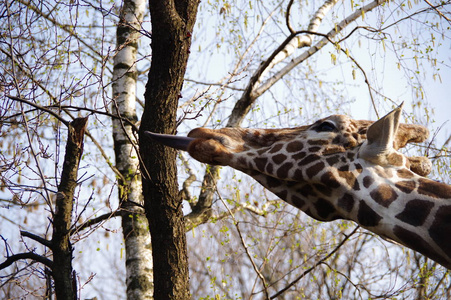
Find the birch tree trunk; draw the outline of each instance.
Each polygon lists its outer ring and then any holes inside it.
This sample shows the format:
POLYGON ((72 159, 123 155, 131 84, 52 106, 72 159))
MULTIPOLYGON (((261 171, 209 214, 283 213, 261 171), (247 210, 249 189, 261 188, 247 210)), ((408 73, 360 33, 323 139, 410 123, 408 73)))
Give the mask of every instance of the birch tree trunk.
MULTIPOLYGON (((125 211, 122 215, 122 226, 126 252, 126 272, 127 300, 153 299, 153 267, 151 242, 148 224, 143 207, 142 184, 138 158, 136 150, 137 141, 130 125, 115 117, 113 121, 113 135, 116 160, 116 167, 121 173, 119 180, 119 196, 121 209, 125 211)), ((139 32, 137 31, 141 26, 145 8, 145 0, 124 0, 120 15, 120 21, 117 27, 117 47, 118 51, 114 58, 113 83, 112 87, 114 103, 112 109, 112 113, 133 122, 137 120, 135 105, 136 101, 136 83, 137 77, 136 58, 138 46, 139 32)))

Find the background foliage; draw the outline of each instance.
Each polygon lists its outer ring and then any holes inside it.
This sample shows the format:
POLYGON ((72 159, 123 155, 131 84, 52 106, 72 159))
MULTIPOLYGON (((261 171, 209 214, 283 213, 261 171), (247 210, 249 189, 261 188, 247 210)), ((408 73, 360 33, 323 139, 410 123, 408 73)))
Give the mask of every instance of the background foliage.
MULTIPOLYGON (((0 163, 1 193, 0 222, 3 256, 29 250, 45 255, 48 249, 20 235, 20 229, 46 238, 50 233, 49 216, 62 167, 67 131, 49 111, 68 119, 90 115, 75 205, 74 225, 81 226, 88 220, 116 212, 119 206, 110 117, 113 100, 111 95, 112 59, 117 52, 115 38, 120 4, 113 1, 30 1, 1 2, 0 8, 0 98, 0 163), (13 100, 8 95, 19 97, 29 102, 13 100)), ((202 176, 211 168, 197 163, 179 154, 179 185, 185 188, 184 212, 189 216, 205 189, 210 189, 213 203, 207 224, 192 223, 187 233, 192 298, 248 299, 264 295, 264 282, 270 295, 297 281, 284 295, 288 298, 392 298, 445 299, 451 297, 450 272, 417 254, 387 242, 348 222, 319 223, 280 201, 245 175, 228 169, 220 169, 220 181, 204 186, 202 176)), ((434 169, 431 178, 450 183, 449 143, 451 138, 448 123, 451 104, 446 88, 451 79, 450 36, 450 1, 418 1, 387 1, 370 12, 362 13, 319 51, 310 47, 295 49, 290 57, 271 68, 261 81, 271 78, 308 50, 315 51, 258 98, 242 122, 243 127, 289 127, 311 123, 318 118, 337 113, 351 115, 357 119, 376 119, 401 101, 406 101, 405 122, 423 124, 431 130, 431 139, 426 143, 406 150, 411 154, 426 155, 433 159, 434 169)), ((323 3, 316 1, 201 1, 194 33, 188 69, 179 104, 178 134, 183 135, 199 125, 214 128, 227 126, 234 104, 241 98, 253 75, 290 33, 285 15, 291 2, 289 21, 294 31, 307 29, 310 21, 323 3)), ((125 294, 124 275, 124 248, 119 221, 113 217, 73 234, 74 264, 83 298, 123 299, 125 294)), ((45 292, 46 270, 37 263, 22 261, 1 272, 0 296, 4 298, 42 296, 45 292)), ((365 1, 338 1, 315 30, 322 35, 313 35, 314 44, 346 18, 371 2, 365 1)), ((151 24, 147 13, 140 29, 137 102, 141 103, 151 58, 151 24)), ((143 108, 137 104, 139 117, 143 108)))

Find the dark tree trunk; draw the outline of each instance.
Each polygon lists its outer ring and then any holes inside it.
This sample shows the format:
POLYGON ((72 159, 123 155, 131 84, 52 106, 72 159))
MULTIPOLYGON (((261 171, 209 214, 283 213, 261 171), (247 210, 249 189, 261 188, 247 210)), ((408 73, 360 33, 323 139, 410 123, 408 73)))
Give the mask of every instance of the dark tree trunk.
POLYGON ((140 129, 140 150, 143 161, 143 190, 147 217, 149 221, 153 250, 154 274, 154 299, 190 299, 189 290, 189 277, 186 247, 185 226, 182 210, 181 201, 178 196, 177 174, 175 161, 176 151, 150 141, 141 132, 148 130, 160 133, 174 133, 176 124, 176 112, 185 73, 191 41, 191 34, 195 21, 199 0, 169 1, 149 0, 152 26, 152 62, 145 94, 145 106, 140 129))
POLYGON ((70 240, 70 230, 73 205, 74 193, 77 183, 78 168, 83 150, 83 144, 84 134, 87 122, 87 118, 78 118, 71 122, 68 127, 68 137, 65 156, 61 178, 55 202, 55 210, 53 218, 53 231, 51 247, 53 252, 53 263, 52 274, 55 285, 55 293, 57 299, 77 299, 77 289, 75 277, 75 273, 72 268, 72 246, 70 240))

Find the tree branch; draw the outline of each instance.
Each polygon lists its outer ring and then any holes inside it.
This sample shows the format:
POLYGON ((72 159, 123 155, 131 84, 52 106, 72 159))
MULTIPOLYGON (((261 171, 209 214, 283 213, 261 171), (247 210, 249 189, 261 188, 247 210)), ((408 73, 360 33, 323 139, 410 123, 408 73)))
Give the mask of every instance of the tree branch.
POLYGON ((277 292, 277 293, 271 296, 270 299, 274 299, 276 298, 285 292, 294 285, 301 279, 316 268, 318 266, 323 263, 342 247, 347 240, 353 235, 355 234, 360 227, 360 226, 357 225, 353 231, 348 235, 345 235, 345 238, 329 253, 323 258, 321 259, 291 282, 285 287, 277 292))
POLYGON ((372 2, 357 10, 353 13, 347 17, 338 24, 330 31, 318 42, 303 53, 294 59, 288 64, 273 76, 267 80, 259 87, 253 93, 255 97, 259 97, 295 67, 317 52, 321 49, 332 39, 352 22, 361 17, 363 13, 368 12, 372 10, 382 4, 386 2, 385 0, 376 0, 372 2))
POLYGON ((17 254, 7 257, 7 258, 4 262, 0 264, 0 270, 7 268, 9 266, 15 262, 21 260, 26 259, 30 259, 43 264, 51 269, 53 268, 53 262, 49 259, 47 258, 32 252, 26 252, 28 253, 23 253, 17 254))
POLYGON ((46 247, 50 248, 51 250, 52 246, 51 241, 50 241, 46 239, 29 232, 25 231, 20 231, 20 233, 23 237, 27 237, 38 242, 46 247))
MULTIPOLYGON (((313 35, 317 34, 316 31, 325 15, 333 6, 338 0, 328 0, 324 5, 319 8, 312 18, 308 27, 309 30, 293 32, 285 39, 261 65, 254 73, 250 80, 248 85, 240 98, 235 104, 226 126, 231 127, 239 126, 255 101, 261 95, 254 92, 260 83, 265 74, 277 64, 293 53, 296 48, 302 45, 308 45, 305 41, 301 43, 299 39, 294 39, 297 35, 304 34, 310 38, 307 39, 311 42, 313 35)), ((219 177, 219 166, 210 166, 209 173, 205 173, 202 186, 201 192, 196 208, 195 214, 193 220, 202 215, 201 221, 206 219, 201 210, 209 210, 212 204, 212 199, 214 191, 213 187, 219 177)))
POLYGON ((38 104, 34 103, 19 97, 9 95, 5 95, 9 98, 16 101, 21 102, 34 107, 38 109, 48 113, 63 123, 64 125, 69 126, 69 121, 68 121, 63 118, 58 114, 51 110, 38 104))
MULTIPOLYGON (((259 86, 264 76, 279 63, 283 61, 294 53, 296 49, 311 46, 314 35, 316 35, 319 27, 324 17, 339 0, 328 0, 317 10, 311 19, 306 31, 294 31, 289 27, 291 33, 283 43, 274 52, 262 66, 262 71, 254 85, 253 91, 259 86), (306 34, 299 35, 303 33, 306 34)), ((289 10, 291 9, 291 5, 288 6, 287 18, 289 18, 289 10)))
POLYGON ((253 256, 250 252, 246 242, 243 236, 239 227, 239 223, 236 219, 232 211, 231 211, 226 203, 220 194, 218 193, 219 198, 225 207, 232 218, 239 236, 241 241, 241 243, 244 248, 250 262, 254 270, 261 281, 263 287, 263 291, 265 295, 265 299, 269 299, 269 297, 268 286, 265 278, 258 267, 257 266, 253 258, 253 256))
POLYGON ((119 216, 123 216, 126 212, 122 210, 117 210, 115 211, 110 213, 106 213, 95 218, 87 220, 87 221, 82 224, 78 226, 77 226, 70 231, 70 235, 72 235, 85 229, 101 222, 119 216))

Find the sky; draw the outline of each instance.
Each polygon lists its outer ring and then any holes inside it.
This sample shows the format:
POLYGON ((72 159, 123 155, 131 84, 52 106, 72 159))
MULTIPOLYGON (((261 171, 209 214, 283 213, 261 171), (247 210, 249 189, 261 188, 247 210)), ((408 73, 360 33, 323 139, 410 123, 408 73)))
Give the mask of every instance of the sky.
MULTIPOLYGON (((411 91, 410 84, 403 74, 396 67, 396 58, 393 52, 387 51, 382 51, 381 47, 374 49, 375 57, 367 54, 373 51, 364 45, 360 47, 357 43, 349 43, 352 55, 368 70, 375 69, 371 72, 370 80, 372 84, 397 103, 405 102, 405 109, 409 114, 412 110, 411 105, 419 100, 411 91)), ((354 101, 349 105, 344 105, 340 113, 348 114, 357 119, 376 119, 368 93, 367 87, 358 71, 355 81, 352 77, 352 65, 343 55, 337 66, 330 62, 330 53, 335 53, 333 47, 325 47, 320 55, 326 59, 318 59, 316 66, 319 73, 323 73, 329 81, 345 81, 347 85, 346 90, 346 97, 354 101)), ((437 49, 438 61, 442 61, 447 66, 441 67, 441 82, 432 79, 432 74, 427 74, 421 80, 425 93, 427 102, 435 108, 434 115, 435 122, 427 125, 431 132, 444 125, 438 136, 439 141, 445 141, 451 133, 449 121, 451 117, 451 98, 449 88, 451 81, 451 43, 448 36, 437 49)), ((199 36, 199 42, 194 44, 192 51, 199 49, 199 44, 203 47, 198 55, 193 55, 190 59, 189 68, 197 69, 189 72, 188 76, 194 76, 190 79, 197 79, 196 72, 203 73, 207 72, 212 81, 225 75, 231 68, 233 52, 230 48, 229 57, 217 55, 208 56, 206 50, 208 46, 201 43, 207 40, 214 44, 222 35, 216 36, 215 30, 209 30, 211 24, 219 24, 219 20, 223 15, 212 14, 206 19, 200 20, 196 26, 194 34, 199 36)), ((75 247, 75 256, 82 256, 94 246, 98 249, 90 255, 92 260, 96 262, 107 256, 114 257, 113 262, 119 258, 119 263, 124 261, 121 241, 117 241, 112 244, 100 242, 101 234, 98 240, 78 243, 75 247)), ((106 264, 99 264, 99 268, 95 268, 96 278, 94 283, 107 279, 114 266, 106 264)), ((269 94, 284 96, 288 92, 278 89, 286 89, 285 84, 279 84, 269 91, 266 99, 270 99, 269 94)), ((288 118, 280 125, 291 126, 305 124, 302 119, 292 120, 288 118)), ((389 102, 379 105, 379 112, 381 116, 388 112, 391 108, 389 102)), ((96 291, 87 285, 84 296, 96 295, 96 291)), ((88 265, 79 264, 76 270, 91 272, 88 265)), ((271 107, 271 103, 262 99, 257 105, 271 107)), ((415 69, 415 62, 411 59, 405 62, 410 66, 415 69)), ((255 52, 251 54, 256 58, 253 62, 258 61, 259 53, 255 52)), ((369 12, 367 22, 371 23, 373 15, 369 12)), ((273 41, 282 41, 281 36, 277 36, 273 41)), ((273 47, 276 45, 266 42, 267 47, 273 47)), ((187 126, 194 126, 194 122, 187 122, 187 126)), ((181 92, 188 97, 191 92, 181 92)), ((145 92, 141 90, 136 94, 141 95, 145 92)), ((118 227, 109 228, 118 232, 118 227)), ((271 37, 265 37, 270 42, 271 37)), ((235 95, 241 93, 232 91, 235 95)), ((376 100, 381 102, 380 97, 376 100)))

